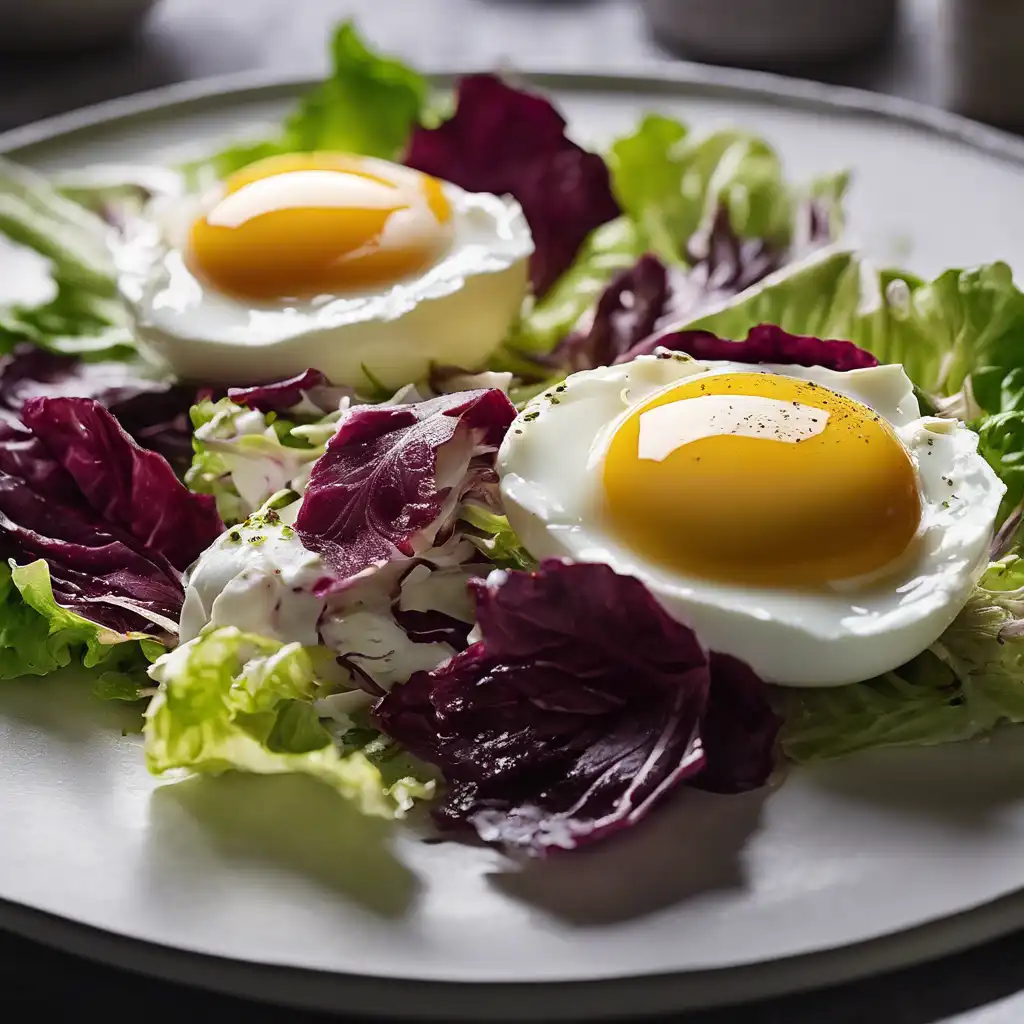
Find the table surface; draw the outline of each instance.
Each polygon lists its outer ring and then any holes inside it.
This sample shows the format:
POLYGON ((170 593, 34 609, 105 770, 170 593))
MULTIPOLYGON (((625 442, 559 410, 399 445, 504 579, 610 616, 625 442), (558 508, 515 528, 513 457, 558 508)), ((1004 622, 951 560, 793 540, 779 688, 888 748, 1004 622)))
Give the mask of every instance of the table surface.
MULTIPOLYGON (((136 41, 116 49, 56 58, 5 56, 0 63, 0 130, 105 99, 184 80, 260 67, 309 75, 326 67, 324 41, 332 22, 353 15, 372 42, 425 68, 513 63, 524 68, 635 70, 675 59, 648 37, 637 5, 627 0, 250 0, 244 5, 194 0, 163 0, 136 41)), ((837 988, 751 1006, 687 1015, 688 1024, 852 1024, 873 1019, 885 1024, 1012 1024, 1024 1020, 1024 933, 942 961, 837 988)), ((0 1007, 30 1009, 35 1017, 64 1019, 93 1010, 109 1015, 131 1006, 142 1012, 160 1006, 169 1020, 200 1014, 263 1024, 327 1020, 319 1015, 295 1013, 169 985, 100 966, 0 933, 0 1007)), ((894 93, 940 105, 945 93, 942 35, 938 17, 939 0, 906 0, 900 26, 888 45, 868 57, 839 64, 792 69, 802 77, 894 93)))

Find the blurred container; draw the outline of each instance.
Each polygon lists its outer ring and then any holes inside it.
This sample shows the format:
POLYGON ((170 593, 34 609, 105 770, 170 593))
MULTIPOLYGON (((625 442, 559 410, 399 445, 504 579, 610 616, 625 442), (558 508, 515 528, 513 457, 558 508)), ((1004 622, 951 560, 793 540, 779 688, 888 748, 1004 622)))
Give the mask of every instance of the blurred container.
POLYGON ((158 0, 0 0, 0 50, 7 53, 57 51, 66 52, 122 41, 135 32, 158 0))
POLYGON ((946 105, 957 112, 973 118, 1017 129, 1024 129, 1024 2, 1020 0, 945 0, 943 7, 944 68, 946 75, 946 105))
POLYGON ((719 62, 769 65, 833 59, 859 53, 878 43, 891 31, 896 19, 897 0, 643 0, 651 26, 659 40, 694 57, 719 62))

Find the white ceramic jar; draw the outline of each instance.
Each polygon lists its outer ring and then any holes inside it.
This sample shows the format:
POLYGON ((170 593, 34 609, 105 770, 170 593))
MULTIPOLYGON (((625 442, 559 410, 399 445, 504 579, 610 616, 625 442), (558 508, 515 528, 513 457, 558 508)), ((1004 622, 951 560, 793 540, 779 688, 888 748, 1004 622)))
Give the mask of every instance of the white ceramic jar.
POLYGON ((697 58, 725 62, 768 64, 819 60, 839 57, 862 51, 881 40, 894 25, 898 0, 643 0, 652 29, 662 42, 697 58))

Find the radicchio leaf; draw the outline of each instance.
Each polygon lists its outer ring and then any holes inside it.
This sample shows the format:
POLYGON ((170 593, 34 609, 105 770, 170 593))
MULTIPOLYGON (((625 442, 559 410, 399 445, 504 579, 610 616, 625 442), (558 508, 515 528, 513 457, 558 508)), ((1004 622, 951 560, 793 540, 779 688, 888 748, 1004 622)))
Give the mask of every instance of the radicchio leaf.
POLYGON ((12 420, 0 425, 0 556, 22 566, 41 557, 47 561, 54 598, 61 605, 94 622, 121 633, 137 631, 163 636, 173 632, 183 598, 180 574, 223 529, 210 499, 188 493, 175 477, 169 465, 158 454, 141 449, 98 402, 82 398, 32 398, 22 408, 23 424, 12 420))
POLYGON ((277 382, 247 387, 228 388, 228 398, 237 404, 266 413, 294 413, 304 411, 318 416, 336 411, 344 399, 356 400, 356 391, 349 387, 331 384, 327 377, 319 370, 309 368, 296 376, 277 382))
POLYGON ((432 673, 419 673, 379 701, 374 711, 381 728, 419 757, 441 768, 449 788, 434 816, 443 828, 472 828, 486 841, 536 854, 578 847, 635 824, 685 779, 699 779, 706 762, 700 726, 707 713, 715 767, 709 788, 735 790, 763 785, 771 768, 771 742, 777 723, 760 691, 764 685, 741 663, 709 661, 692 631, 669 617, 637 578, 618 575, 608 566, 547 560, 536 573, 500 572, 474 584, 481 640, 432 673), (711 670, 727 670, 724 693, 708 702, 716 684, 711 670), (730 694, 744 698, 737 720, 730 718, 730 694), (748 734, 757 752, 743 746, 748 734))
POLYGON ((434 544, 464 498, 487 504, 497 484, 492 457, 515 416, 515 408, 504 394, 495 390, 476 390, 442 396, 414 404, 351 408, 313 469, 295 526, 305 547, 322 555, 343 580, 395 558, 412 557, 434 544))
POLYGON ((801 253, 828 242, 830 229, 827 209, 812 201, 808 203, 806 232, 791 250, 761 239, 743 239, 732 228, 727 207, 720 206, 708 229, 688 240, 687 254, 692 266, 685 270, 667 267, 658 257, 648 252, 611 281, 592 312, 555 348, 550 362, 570 372, 623 362, 652 351, 658 345, 673 347, 665 338, 676 325, 692 322, 701 311, 756 284, 801 253))
POLYGON ((711 685, 708 704, 701 726, 706 766, 690 783, 696 788, 719 793, 737 793, 761 787, 773 771, 776 740, 782 723, 771 707, 766 686, 747 664, 730 655, 712 652, 710 656, 711 685))
POLYGON ((121 425, 142 447, 159 452, 181 471, 187 468, 192 456, 192 431, 188 413, 196 398, 196 388, 176 384, 139 363, 111 360, 88 362, 74 356, 56 354, 33 345, 22 344, 0 361, 0 414, 7 419, 19 417, 25 403, 35 397, 76 397, 93 399, 110 410, 121 425))
POLYGON ((650 339, 623 354, 617 361, 624 362, 643 354, 649 354, 659 347, 674 351, 684 352, 701 361, 730 361, 754 364, 758 363, 809 366, 818 366, 842 372, 879 365, 877 359, 870 353, 851 342, 793 335, 774 325, 762 324, 750 330, 746 339, 740 342, 727 340, 705 331, 683 331, 650 339))
POLYGON ((565 136, 566 122, 546 98, 513 88, 491 74, 462 77, 458 86, 455 115, 435 129, 417 128, 412 135, 404 161, 407 165, 472 191, 512 195, 521 205, 536 244, 530 267, 531 282, 536 294, 541 296, 572 263, 580 246, 591 231, 620 214, 611 189, 608 169, 600 155, 585 151, 565 136))

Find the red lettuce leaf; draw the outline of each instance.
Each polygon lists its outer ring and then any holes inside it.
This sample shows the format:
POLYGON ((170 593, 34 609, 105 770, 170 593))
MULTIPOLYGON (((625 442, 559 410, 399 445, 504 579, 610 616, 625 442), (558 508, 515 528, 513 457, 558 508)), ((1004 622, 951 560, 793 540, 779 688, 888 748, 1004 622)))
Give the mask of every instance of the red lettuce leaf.
POLYGON ((97 401, 81 398, 32 398, 22 408, 23 424, 12 419, 0 425, 0 556, 22 565, 42 557, 48 564, 56 602, 97 623, 120 632, 143 631, 162 636, 172 633, 183 599, 181 573, 223 529, 209 498, 188 493, 161 455, 141 449, 97 401))
POLYGON ((850 341, 822 339, 793 335, 774 325, 763 324, 749 330, 746 340, 738 342, 722 339, 707 331, 684 331, 652 338, 623 354, 617 361, 625 362, 643 354, 649 354, 659 347, 686 353, 701 361, 730 361, 753 364, 784 364, 806 366, 818 366, 842 372, 879 365, 876 358, 850 341))
POLYGON ((282 381, 228 389, 227 396, 236 403, 266 413, 272 412, 286 414, 304 411, 318 416, 338 410, 343 399, 359 400, 356 391, 350 387, 332 384, 321 371, 310 368, 298 375, 282 381))
POLYGON ((776 741, 782 722, 771 707, 766 686, 747 664, 730 655, 712 652, 710 656, 711 685, 708 704, 701 726, 705 760, 704 769, 690 782, 695 788, 721 793, 738 793, 761 787, 769 777, 774 767, 776 741))
POLYGON ((235 403, 266 413, 284 411, 301 403, 305 395, 311 390, 330 385, 327 377, 319 370, 310 368, 296 376, 276 382, 248 387, 233 387, 228 389, 228 398, 235 403))
POLYGON ((671 326, 693 321, 705 309, 742 292, 789 262, 794 257, 829 241, 831 233, 828 211, 815 202, 809 204, 805 235, 791 249, 758 239, 742 239, 732 228, 727 207, 720 207, 708 230, 688 240, 687 251, 691 266, 685 270, 666 267, 654 254, 643 254, 632 267, 620 272, 609 284, 591 313, 558 345, 547 362, 571 372, 622 362, 653 351, 657 344, 672 348, 671 326))
POLYGON ((552 362, 570 372, 609 365, 617 361, 621 355, 650 337, 664 317, 669 306, 671 293, 670 272, 658 257, 649 253, 641 256, 632 267, 619 272, 601 295, 591 316, 558 345, 552 354, 552 362))
POLYGON ((492 458, 516 412, 506 395, 494 389, 460 392, 409 405, 361 407, 350 410, 313 469, 295 526, 305 547, 322 555, 343 580, 395 558, 412 557, 434 544, 459 501, 470 495, 482 501, 496 485, 492 458))
POLYGON ((22 408, 22 420, 71 477, 87 502, 106 521, 124 528, 148 550, 158 552, 180 571, 186 569, 223 529, 212 496, 192 494, 180 484, 166 460, 158 454, 141 449, 99 403, 86 399, 64 398, 33 398, 22 408))
POLYGON ((620 211, 612 193, 607 166, 599 155, 587 152, 565 137, 565 121, 546 98, 510 87, 495 76, 486 74, 463 77, 459 82, 455 115, 435 129, 416 128, 404 159, 407 165, 471 191, 511 195, 521 204, 536 246, 529 266, 534 293, 542 295, 572 263, 582 243, 592 230, 617 216, 620 211))
POLYGON ((74 397, 94 399, 110 410, 121 425, 142 447, 159 452, 181 472, 187 469, 192 457, 192 430, 188 411, 197 399, 197 388, 173 383, 168 377, 154 375, 151 369, 135 362, 111 361, 86 362, 76 357, 56 354, 24 343, 0 361, 0 415, 7 419, 18 418, 25 403, 34 397, 74 397))
POLYGON ((481 640, 432 673, 418 673, 379 701, 374 712, 380 727, 422 759, 440 767, 449 788, 434 817, 443 828, 474 829, 483 840, 537 854, 580 846, 635 824, 685 779, 699 779, 706 764, 700 726, 708 711, 715 770, 709 788, 738 790, 763 785, 771 768, 771 743, 764 758, 764 740, 777 728, 759 680, 745 666, 728 659, 722 697, 708 699, 717 684, 707 657, 691 630, 669 617, 640 582, 599 564, 570 564, 548 559, 536 573, 497 573, 474 584, 481 640), (734 691, 744 698, 738 720, 731 720, 729 698, 734 691), (745 748, 745 736, 751 736, 757 752, 745 748))

